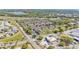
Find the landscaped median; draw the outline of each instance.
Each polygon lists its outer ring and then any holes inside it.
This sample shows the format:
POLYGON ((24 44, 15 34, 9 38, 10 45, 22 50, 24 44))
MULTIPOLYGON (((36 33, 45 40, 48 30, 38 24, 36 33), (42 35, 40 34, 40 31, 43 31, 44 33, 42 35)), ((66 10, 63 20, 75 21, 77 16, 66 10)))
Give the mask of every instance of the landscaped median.
POLYGON ((24 37, 22 33, 21 32, 17 32, 17 33, 10 37, 5 37, 4 39, 0 39, 0 42, 6 43, 19 41, 23 39, 24 37))

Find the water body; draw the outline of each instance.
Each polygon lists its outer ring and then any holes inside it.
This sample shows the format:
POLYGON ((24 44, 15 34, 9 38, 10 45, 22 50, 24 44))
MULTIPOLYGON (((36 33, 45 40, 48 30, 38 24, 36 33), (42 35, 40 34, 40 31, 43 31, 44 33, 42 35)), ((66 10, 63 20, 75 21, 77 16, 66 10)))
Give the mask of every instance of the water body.
POLYGON ((23 12, 8 12, 6 13, 17 15, 25 15, 25 13, 23 12))

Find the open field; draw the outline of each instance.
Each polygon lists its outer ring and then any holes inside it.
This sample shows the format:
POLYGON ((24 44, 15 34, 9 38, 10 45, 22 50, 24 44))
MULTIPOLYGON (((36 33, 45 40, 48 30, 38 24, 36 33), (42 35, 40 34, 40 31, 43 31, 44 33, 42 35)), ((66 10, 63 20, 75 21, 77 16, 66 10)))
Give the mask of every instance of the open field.
POLYGON ((14 35, 10 37, 7 37, 3 39, 0 39, 0 42, 6 43, 19 41, 19 40, 23 40, 23 36, 21 32, 19 32, 14 35))

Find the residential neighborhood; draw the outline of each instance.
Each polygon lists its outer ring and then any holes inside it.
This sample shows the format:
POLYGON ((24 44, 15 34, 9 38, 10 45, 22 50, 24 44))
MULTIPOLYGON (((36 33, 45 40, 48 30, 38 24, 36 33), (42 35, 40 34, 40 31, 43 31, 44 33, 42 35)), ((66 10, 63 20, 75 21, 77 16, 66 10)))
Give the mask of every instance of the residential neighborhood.
POLYGON ((10 10, 11 9, 7 10, 9 9, 3 9, 5 10, 0 10, 0 49, 79 49, 79 10, 71 9, 67 10, 63 9, 65 10, 59 9, 50 9, 42 10, 38 9, 38 10, 27 9, 26 11, 26 9, 20 10, 20 8, 18 12, 18 9, 10 10))

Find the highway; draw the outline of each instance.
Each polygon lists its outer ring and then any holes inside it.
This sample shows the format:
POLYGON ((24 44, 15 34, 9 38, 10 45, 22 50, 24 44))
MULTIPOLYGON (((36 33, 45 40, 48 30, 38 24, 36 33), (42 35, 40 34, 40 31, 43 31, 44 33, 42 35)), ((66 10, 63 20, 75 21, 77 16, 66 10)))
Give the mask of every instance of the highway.
POLYGON ((16 24, 18 28, 23 34, 24 35, 26 40, 30 43, 32 44, 30 45, 32 45, 34 49, 42 49, 32 40, 33 39, 28 36, 30 35, 27 35, 21 26, 17 23, 16 24))

